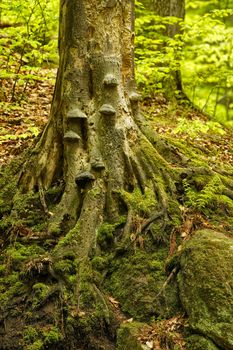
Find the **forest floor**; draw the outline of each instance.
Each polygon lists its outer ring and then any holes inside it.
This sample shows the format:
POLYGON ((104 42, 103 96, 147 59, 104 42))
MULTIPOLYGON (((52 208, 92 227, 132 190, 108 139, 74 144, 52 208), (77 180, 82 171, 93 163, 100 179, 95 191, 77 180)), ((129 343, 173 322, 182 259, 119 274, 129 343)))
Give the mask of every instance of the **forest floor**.
MULTIPOLYGON (((13 158, 18 155, 25 149, 30 146, 42 131, 48 119, 51 104, 56 73, 56 69, 42 69, 40 73, 41 79, 27 84, 26 89, 25 86, 16 86, 13 102, 11 99, 14 81, 10 80, 1 80, 0 91, 1 98, 0 107, 0 166, 6 164, 13 158)), ((188 144, 195 152, 203 152, 209 160, 209 164, 214 166, 216 163, 233 164, 233 129, 227 128, 220 124, 211 120, 200 111, 196 110, 185 105, 177 105, 177 103, 169 102, 159 94, 157 97, 143 100, 141 108, 152 124, 153 127, 162 137, 171 139, 175 142, 181 141, 188 144)))
POLYGON ((35 138, 41 133, 48 119, 49 115, 55 80, 56 73, 56 69, 42 69, 40 73, 41 79, 32 82, 22 86, 16 86, 13 102, 12 99, 12 92, 15 81, 11 80, 3 79, 0 82, 0 162, 0 166, 7 163, 16 156, 33 143, 35 138))

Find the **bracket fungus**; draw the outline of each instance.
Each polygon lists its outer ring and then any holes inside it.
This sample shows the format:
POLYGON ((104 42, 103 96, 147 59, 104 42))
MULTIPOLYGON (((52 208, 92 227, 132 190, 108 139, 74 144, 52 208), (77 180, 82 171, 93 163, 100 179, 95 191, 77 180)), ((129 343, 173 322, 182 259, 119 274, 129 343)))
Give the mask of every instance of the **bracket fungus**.
POLYGON ((105 166, 103 162, 99 159, 96 159, 92 161, 91 164, 92 168, 96 170, 101 170, 105 168, 105 166))
POLYGON ((72 131, 67 131, 64 136, 64 141, 68 141, 68 142, 70 141, 72 142, 77 141, 78 141, 82 138, 79 135, 72 131))
POLYGON ((81 111, 81 110, 77 108, 72 110, 71 110, 67 113, 67 117, 70 119, 76 119, 74 118, 80 119, 78 118, 83 119, 87 119, 87 118, 86 114, 81 111))
POLYGON ((95 176, 91 173, 88 171, 84 171, 86 172, 83 172, 76 176, 75 181, 76 185, 82 188, 84 188, 87 183, 90 183, 94 181, 95 180, 95 176))
POLYGON ((116 110, 109 104, 103 104, 100 109, 101 110, 99 110, 101 114, 111 116, 111 115, 115 115, 116 114, 116 110))
POLYGON ((131 102, 137 102, 141 100, 141 95, 138 93, 133 91, 133 93, 132 91, 129 95, 129 98, 131 102))
POLYGON ((118 85, 118 81, 116 77, 115 76, 111 74, 107 74, 104 79, 103 84, 104 82, 104 85, 111 87, 116 87, 118 85))

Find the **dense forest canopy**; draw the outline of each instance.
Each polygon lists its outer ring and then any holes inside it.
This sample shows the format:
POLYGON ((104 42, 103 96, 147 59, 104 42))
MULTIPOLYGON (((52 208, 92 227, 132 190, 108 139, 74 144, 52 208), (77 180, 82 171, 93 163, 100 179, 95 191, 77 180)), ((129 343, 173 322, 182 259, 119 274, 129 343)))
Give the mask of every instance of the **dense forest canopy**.
POLYGON ((232 1, 222 1, 144 0, 137 1, 121 0, 62 0, 58 11, 58 1, 13 1, 1 0, 0 5, 1 111, 0 232, 0 350, 202 350, 233 350, 233 320, 232 239, 233 219, 232 54, 232 1))

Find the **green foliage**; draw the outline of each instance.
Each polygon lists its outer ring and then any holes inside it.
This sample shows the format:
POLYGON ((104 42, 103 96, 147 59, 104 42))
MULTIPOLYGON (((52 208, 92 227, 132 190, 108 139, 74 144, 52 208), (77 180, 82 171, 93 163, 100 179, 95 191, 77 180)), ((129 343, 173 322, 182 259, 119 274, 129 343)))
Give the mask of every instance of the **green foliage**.
POLYGON ((191 121, 186 119, 187 118, 178 118, 178 122, 176 127, 173 131, 174 134, 180 134, 184 133, 190 136, 191 137, 196 137, 201 135, 199 134, 209 134, 209 133, 222 135, 226 134, 221 124, 217 122, 211 121, 209 121, 205 122, 198 119, 192 120, 191 121))
POLYGON ((105 282, 105 286, 110 293, 120 302, 121 310, 132 316, 136 320, 145 320, 145 318, 149 318, 153 315, 159 315, 162 317, 168 317, 177 312, 178 302, 176 295, 176 285, 174 284, 169 285, 164 291, 161 296, 157 295, 161 289, 167 277, 164 270, 164 262, 168 253, 167 248, 160 246, 154 251, 146 252, 145 250, 137 249, 134 250, 134 254, 125 254, 115 259, 109 259, 109 275, 105 282))
POLYGON ((38 336, 38 332, 35 328, 31 326, 26 326, 28 327, 25 327, 23 335, 24 342, 27 344, 29 343, 33 343, 37 338, 38 336))
POLYGON ((9 270, 9 266, 8 262, 6 263, 4 273, 0 279, 0 301, 2 306, 12 303, 13 298, 14 298, 22 294, 23 288, 24 287, 22 281, 20 281, 18 272, 13 272, 10 274, 8 274, 9 270))
POLYGON ((0 38, 0 66, 1 70, 0 79, 13 79, 11 100, 19 99, 20 100, 22 96, 16 96, 16 86, 21 86, 21 92, 23 96, 29 82, 40 78, 39 73, 37 76, 35 67, 40 67, 51 62, 58 63, 56 49, 57 45, 58 19, 58 1, 54 0, 50 1, 42 0, 23 0, 2 0, 0 5, 1 15, 1 21, 3 24, 2 34, 0 38))
POLYGON ((165 86, 169 85, 173 80, 173 74, 179 71, 180 62, 182 51, 183 43, 181 39, 181 35, 177 35, 172 38, 166 35, 166 26, 181 23, 181 19, 174 17, 162 17, 157 15, 152 11, 144 7, 140 2, 136 2, 136 14, 135 29, 136 33, 135 42, 135 52, 136 74, 137 82, 144 95, 153 95, 159 92, 165 92, 165 86))
POLYGON ((47 285, 43 283, 37 283, 32 286, 33 293, 33 308, 34 308, 42 302, 47 296, 50 290, 50 287, 47 285))
POLYGON ((229 8, 218 9, 215 2, 190 1, 188 5, 183 38, 185 44, 184 57, 182 68, 183 83, 187 94, 197 105, 216 117, 219 120, 226 120, 232 118, 232 107, 230 106, 233 93, 233 75, 232 71, 233 53, 233 26, 228 24, 228 19, 232 18, 233 10, 229 8), (201 2, 202 7, 198 7, 201 2))
POLYGON ((35 341, 31 344, 26 346, 26 350, 42 350, 44 348, 42 340, 39 339, 35 341))
POLYGON ((27 130, 23 133, 18 135, 6 133, 4 129, 0 127, 0 142, 2 141, 11 140, 24 140, 29 138, 38 136, 40 131, 38 127, 34 126, 29 126, 27 130), (2 131, 3 133, 3 135, 1 135, 2 131))
POLYGON ((203 187, 201 191, 197 191, 194 187, 190 186, 190 185, 186 179, 183 180, 183 185, 186 197, 186 204, 191 207, 195 209, 202 210, 214 202, 216 202, 216 194, 221 193, 224 187, 224 186, 219 176, 215 175, 216 176, 211 177, 208 183, 203 187))
POLYGON ((46 222, 43 208, 38 193, 30 192, 31 193, 15 195, 14 200, 14 225, 27 225, 34 228, 34 230, 38 230, 39 231, 45 229, 46 225, 46 222))
POLYGON ((159 92, 165 92, 168 96, 172 94, 179 97, 180 91, 176 90, 174 81, 181 68, 183 87, 184 91, 195 104, 215 117, 219 121, 226 121, 233 118, 233 71, 232 67, 233 57, 233 28, 232 23, 233 9, 232 11, 233 1, 220 1, 214 0, 204 1, 192 0, 186 2, 186 16, 184 24, 180 19, 173 17, 161 17, 156 14, 145 1, 136 1, 136 32, 135 49, 136 77, 139 87, 145 96, 155 94, 159 92), (166 26, 177 25, 178 23, 182 32, 172 37, 166 35, 166 26))

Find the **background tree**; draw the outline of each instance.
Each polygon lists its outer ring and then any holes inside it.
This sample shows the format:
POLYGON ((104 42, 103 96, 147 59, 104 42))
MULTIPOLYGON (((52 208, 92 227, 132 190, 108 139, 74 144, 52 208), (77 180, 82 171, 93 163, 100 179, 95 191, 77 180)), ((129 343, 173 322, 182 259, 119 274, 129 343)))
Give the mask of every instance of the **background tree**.
MULTIPOLYGON (((182 92, 181 74, 180 70, 182 46, 181 24, 184 20, 185 10, 185 4, 183 0, 178 1, 143 1, 138 3, 136 13, 138 18, 137 21, 136 59, 140 62, 143 56, 145 64, 148 60, 148 66, 151 66, 152 74, 151 84, 154 83, 154 91, 156 91, 156 85, 166 96, 172 98, 185 95, 182 92)), ((142 68, 139 67, 139 83, 141 78, 143 83, 143 75, 148 74, 145 69, 145 73, 142 68), (142 79, 140 72, 140 68, 142 71, 142 79)))

